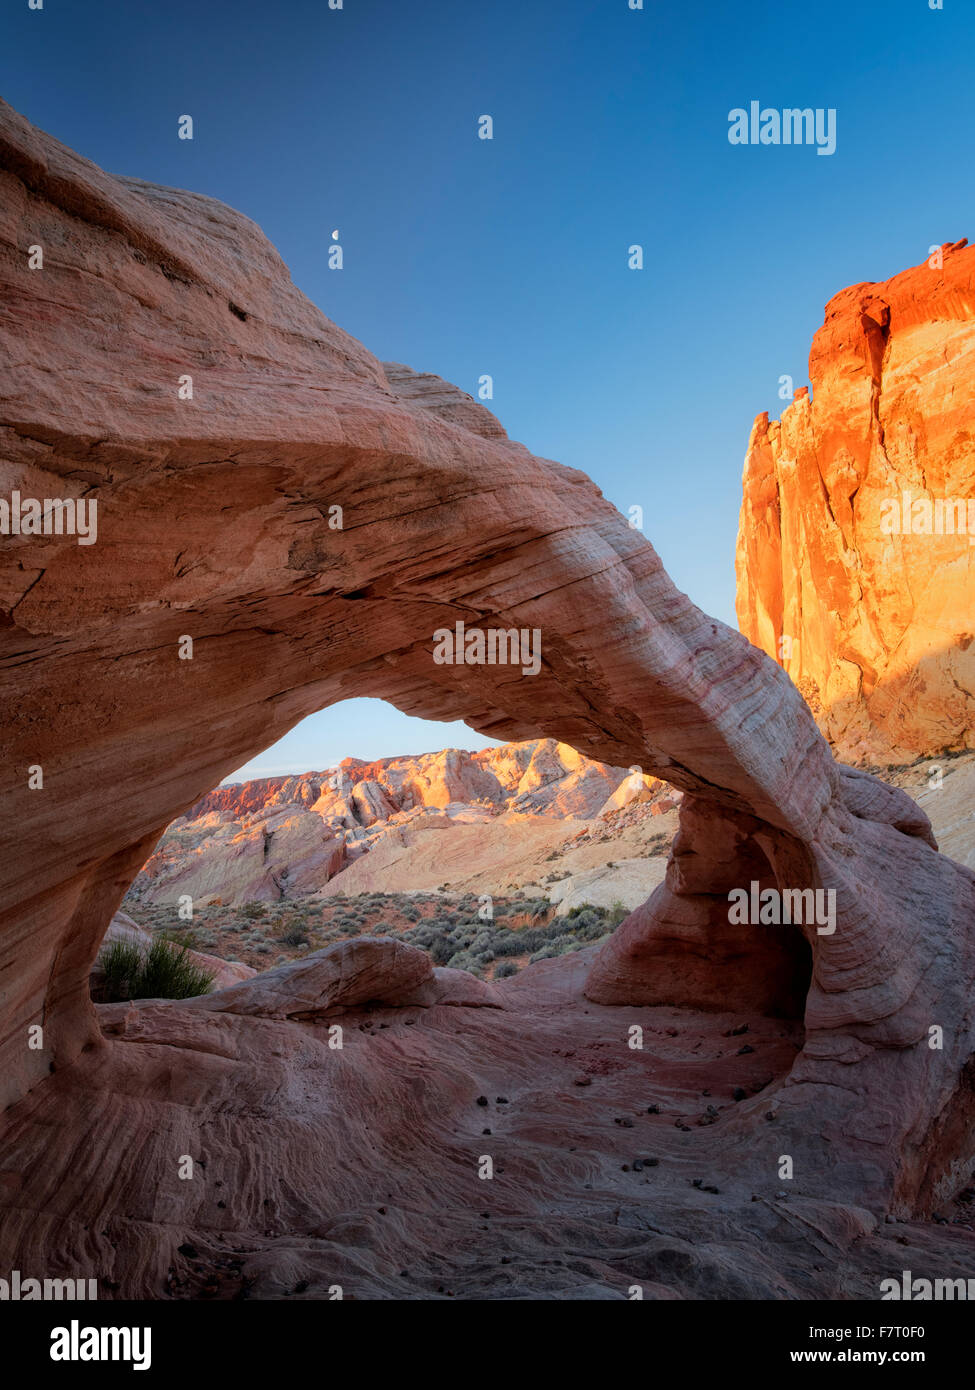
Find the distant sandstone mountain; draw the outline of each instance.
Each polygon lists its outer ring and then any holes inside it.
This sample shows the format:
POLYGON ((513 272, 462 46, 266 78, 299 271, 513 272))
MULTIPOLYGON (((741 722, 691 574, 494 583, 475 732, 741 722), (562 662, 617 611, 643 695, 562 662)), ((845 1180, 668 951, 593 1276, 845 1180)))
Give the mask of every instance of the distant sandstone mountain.
POLYGON ((498 821, 519 822, 521 838, 550 846, 600 815, 664 789, 657 780, 599 763, 550 738, 472 752, 453 750, 367 762, 349 757, 334 770, 220 786, 170 826, 133 885, 132 896, 145 903, 172 902, 185 893, 198 902, 219 897, 224 903, 271 901, 314 893, 391 834, 402 845, 404 831, 481 824, 484 840, 499 839, 498 821))
POLYGON ((777 422, 761 414, 754 423, 745 464, 737 559, 739 626, 748 638, 782 664, 802 691, 839 756, 851 762, 906 763, 921 755, 975 748, 975 431, 972 418, 972 391, 975 380, 975 249, 962 242, 946 246, 924 263, 881 283, 856 284, 832 298, 812 345, 809 366, 812 396, 804 386, 777 422))

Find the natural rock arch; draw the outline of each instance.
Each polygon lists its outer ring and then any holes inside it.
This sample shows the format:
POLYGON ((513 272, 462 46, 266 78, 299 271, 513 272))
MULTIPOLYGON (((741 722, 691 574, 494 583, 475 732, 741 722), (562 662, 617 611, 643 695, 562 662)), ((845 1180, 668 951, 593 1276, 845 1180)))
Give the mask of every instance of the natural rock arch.
MULTIPOLYGON (((781 1138, 809 1155, 820 1189, 907 1208, 941 1200, 970 1169, 974 876, 933 849, 927 819, 905 795, 837 763, 785 673, 742 637, 702 614, 668 579, 654 551, 583 474, 529 454, 480 406, 441 380, 380 363, 305 300, 256 226, 214 200, 104 174, 2 106, 3 349, 17 366, 3 408, 4 487, 28 497, 98 500, 98 542, 83 547, 67 536, 18 536, 5 541, 2 638, 9 713, 3 725, 3 802, 18 830, 19 854, 2 861, 0 1084, 7 1105, 103 1043, 87 990, 89 968, 111 914, 166 823, 307 714, 353 694, 382 696, 413 715, 456 720, 502 738, 554 737, 613 765, 637 764, 688 792, 666 884, 626 922, 592 966, 585 992, 598 1004, 708 1003, 740 945, 717 932, 731 887, 748 886, 759 858, 783 887, 834 889, 839 907, 835 935, 804 928, 813 958, 804 1050, 776 1099, 781 1138), (542 667, 535 677, 506 665, 435 665, 432 633, 456 623, 540 631, 542 667), (44 271, 28 270, 27 246, 45 246, 44 271), (27 1029, 42 1022, 44 1047, 28 1049, 27 1029), (931 1026, 944 1027, 943 1049, 927 1046, 931 1026), (681 953, 695 960, 682 997, 681 953), (29 767, 43 768, 43 790, 29 787, 29 767), (183 376, 192 376, 193 400, 177 398, 183 376), (182 637, 193 637, 193 659, 180 659, 182 637)), ((753 1007, 768 1004, 768 977, 756 967, 753 1007)), ((761 1120, 754 1106, 736 1121, 740 1133, 761 1120)))

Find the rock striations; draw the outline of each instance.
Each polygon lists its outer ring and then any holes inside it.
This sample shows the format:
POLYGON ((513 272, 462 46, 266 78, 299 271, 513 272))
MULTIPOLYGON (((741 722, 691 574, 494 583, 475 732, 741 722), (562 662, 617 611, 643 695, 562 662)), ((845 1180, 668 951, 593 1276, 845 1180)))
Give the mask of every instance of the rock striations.
POLYGON ((349 757, 327 772, 257 780, 222 786, 207 794, 171 826, 134 882, 133 893, 145 903, 173 903, 186 892, 199 902, 217 897, 225 904, 277 900, 315 892, 392 834, 398 843, 406 831, 471 825, 490 826, 506 814, 532 826, 538 818, 587 820, 650 792, 649 780, 601 765, 550 738, 469 753, 458 749, 367 762, 349 757))
POLYGON ((754 423, 745 463, 737 561, 739 623, 744 634, 783 664, 808 700, 832 744, 850 761, 908 762, 920 755, 975 747, 975 435, 972 428, 972 383, 975 378, 975 249, 962 242, 943 247, 924 263, 883 283, 858 284, 836 295, 826 307, 824 326, 815 335, 809 361, 811 389, 801 388, 779 422, 762 413, 754 423))
POLYGON ((2 567, 3 808, 20 850, 0 861, 1 1268, 96 1276, 121 1296, 348 1294, 423 1297, 622 1297, 638 1281, 648 1297, 820 1297, 876 1289, 879 1277, 950 1254, 952 1273, 973 1267, 972 1243, 912 1225, 894 1245, 881 1216, 922 1214, 951 1199, 971 1172, 975 875, 936 852, 926 819, 906 795, 838 764, 787 674, 743 637, 707 617, 674 588, 654 551, 583 474, 529 454, 448 383, 385 367, 303 298, 256 226, 212 199, 105 174, 0 105, 0 349, 5 357, 2 496, 98 502, 97 543, 24 532, 4 540, 2 567), (553 739, 614 768, 638 767, 682 789, 681 826, 664 882, 603 948, 541 963, 487 992, 433 975, 402 943, 375 940, 243 981, 202 1001, 93 1006, 88 973, 111 916, 165 826, 307 714, 354 694, 384 697, 411 714, 465 721, 499 739, 553 739), (752 887, 835 896, 835 927, 733 925, 727 893, 752 887), (434 633, 457 624, 541 639, 538 675, 516 661, 436 662, 434 633), (796 1184, 781 1198, 780 1154, 793 1156, 796 1184), (495 1164, 492 1184, 477 1178, 483 1154, 495 1164), (194 1181, 179 1180, 182 1155, 196 1162, 194 1181))

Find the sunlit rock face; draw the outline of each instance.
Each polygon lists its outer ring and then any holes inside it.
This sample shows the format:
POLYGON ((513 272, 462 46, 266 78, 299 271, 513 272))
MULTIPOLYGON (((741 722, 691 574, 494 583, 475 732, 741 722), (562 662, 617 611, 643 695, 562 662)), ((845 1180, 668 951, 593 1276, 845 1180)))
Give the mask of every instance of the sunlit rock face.
POLYGON ((971 406, 975 369, 975 250, 963 241, 934 251, 929 260, 882 283, 857 284, 835 296, 826 307, 824 326, 815 334, 809 361, 811 392, 803 386, 778 421, 757 417, 746 455, 737 557, 739 623, 743 632, 782 664, 799 686, 840 755, 852 761, 906 762, 924 754, 975 747, 975 447, 971 406))
POLYGON ((469 752, 457 749, 372 761, 347 758, 329 771, 262 779, 222 786, 207 794, 171 826, 135 880, 134 891, 140 902, 175 904, 182 893, 201 903, 218 897, 223 904, 278 900, 314 893, 391 834, 437 825, 486 824, 508 813, 543 819, 593 818, 604 808, 628 803, 631 782, 642 788, 651 779, 635 778, 625 770, 608 768, 549 738, 469 752))
POLYGON ((10 363, 2 405, 5 495, 97 503, 97 538, 20 532, 4 542, 2 563, 3 811, 18 848, 0 861, 0 1087, 6 1108, 0 1146, 1 1266, 96 1273, 124 1296, 349 1287, 392 1297, 408 1270, 419 1296, 561 1293, 616 1297, 636 1278, 655 1296, 825 1296, 838 1286, 833 1262, 799 1254, 774 1210, 780 1153, 795 1158, 797 1208, 848 1261, 843 1290, 868 1288, 887 1258, 879 1213, 923 1211, 950 1197, 970 1171, 974 875, 936 852, 926 819, 906 796, 838 765, 789 677, 746 639, 703 614, 671 585, 654 551, 583 474, 531 455, 453 386, 382 364, 305 300, 256 226, 212 199, 106 175, 2 106, 0 110, 0 349, 10 363), (92 1006, 88 973, 109 920, 164 827, 307 714, 355 694, 386 698, 411 715, 466 722, 503 740, 552 739, 602 763, 665 779, 685 792, 667 880, 601 949, 546 962, 487 992, 438 976, 395 940, 304 961, 197 1001, 92 1006), (719 903, 752 888, 832 894, 831 932, 812 918, 788 927, 789 947, 733 924, 719 903), (526 633, 532 660, 436 660, 458 622, 476 634, 526 633), (660 1156, 661 1186, 632 1182, 635 1144, 660 1156), (486 1150, 496 1164, 493 1232, 477 1167, 486 1150), (578 1269, 558 1265, 552 1249, 580 1251, 578 1269), (185 1154, 200 1162, 193 1182, 178 1176, 185 1154), (703 1162, 716 1192, 690 1188, 703 1162), (498 1277, 514 1241, 523 1265, 498 1277), (632 1024, 646 1029, 644 1050, 630 1046, 632 1024), (43 269, 30 269, 29 247, 44 247, 43 269))

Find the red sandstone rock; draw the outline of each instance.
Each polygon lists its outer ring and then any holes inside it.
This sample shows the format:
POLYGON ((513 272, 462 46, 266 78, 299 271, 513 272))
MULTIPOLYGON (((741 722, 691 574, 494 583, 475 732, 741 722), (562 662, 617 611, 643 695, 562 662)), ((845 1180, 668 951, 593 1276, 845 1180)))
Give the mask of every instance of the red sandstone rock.
POLYGON ((908 763, 920 754, 975 747, 975 452, 970 423, 975 344, 975 250, 963 241, 943 248, 941 268, 926 262, 879 284, 855 284, 827 304, 824 325, 814 337, 809 364, 812 395, 803 387, 777 422, 761 414, 755 421, 745 462, 737 560, 739 624, 747 637, 782 663, 808 699, 833 745, 848 759, 908 763), (935 503, 961 504, 963 533, 925 534, 925 512, 937 527, 935 503), (911 516, 917 530, 899 534, 885 529, 911 516))
POLYGON ((1 640, 8 684, 0 767, 5 813, 17 826, 20 855, 1 860, 0 977, 3 981, 0 1266, 107 1270, 124 1296, 196 1292, 200 1277, 177 1253, 190 1233, 212 1269, 234 1268, 265 1296, 345 1281, 358 1292, 391 1295, 407 1259, 431 1297, 442 1250, 465 1291, 525 1298, 546 1290, 618 1296, 635 1277, 655 1296, 811 1297, 875 1288, 891 1257, 879 1215, 921 1213, 950 1198, 971 1171, 975 875, 934 850, 925 818, 903 796, 840 770, 789 678, 745 639, 702 614, 668 580, 655 553, 582 474, 528 454, 447 384, 384 367, 304 300, 254 224, 209 199, 107 176, 0 105, 1 347, 16 364, 3 405, 4 479, 27 496, 88 496, 100 503, 98 544, 23 535, 3 547, 1 640), (113 911, 165 826, 307 713, 353 694, 383 696, 410 713, 467 722, 500 738, 553 738, 615 768, 636 765, 682 789, 681 828, 665 883, 601 950, 541 963, 498 990, 506 1008, 404 1008, 430 978, 394 943, 360 942, 340 960, 301 962, 203 1000, 94 1008, 87 975, 113 911), (837 893, 836 933, 785 928, 782 946, 715 927, 720 899, 753 880, 837 893), (461 615, 468 626, 538 629, 543 657, 537 677, 505 665, 436 665, 431 635, 461 615), (500 1159, 491 1207, 511 1222, 485 1234, 476 1164, 486 1149, 500 1159), (633 1145, 660 1153, 669 1171, 660 1191, 630 1182, 633 1145), (352 1010, 352 1045, 333 1051, 318 1019, 323 1002, 352 1010), (777 1158, 788 1151, 802 1176, 789 1203, 804 1235, 778 1213, 777 1158), (478 1260, 509 1248, 514 1229, 525 1266, 504 1283, 478 1260), (760 1049, 741 1057, 731 1034, 745 1009, 760 1049), (688 1186, 702 1163, 719 1178, 720 1203, 688 1186), (740 951, 733 1014, 713 1012, 740 951), (811 978, 803 1017, 791 981, 804 962, 811 978), (183 1154, 205 1163, 200 1182, 177 1179, 183 1154), (28 271, 24 249, 47 245, 44 274, 28 271), (546 1268, 554 1247, 573 1250, 572 1271, 546 1268), (477 1097, 510 1101, 486 1126, 477 1097), (659 958, 669 998, 651 1006, 659 958), (177 399, 179 375, 194 376, 194 401, 177 399), (646 1051, 628 1045, 634 1022, 647 1030, 646 1051), (722 1086, 714 1117, 698 1099, 722 1086), (343 506, 344 529, 328 527, 330 506, 343 506), (30 788, 26 769, 41 766, 44 790, 30 788), (650 1098, 668 1111, 654 1127, 650 1098))
POLYGON ((349 758, 333 771, 251 781, 215 788, 172 824, 135 880, 134 892, 142 902, 175 905, 182 894, 200 903, 217 897, 223 904, 278 900, 314 892, 381 841, 393 827, 437 824, 436 809, 453 823, 483 821, 510 811, 549 817, 590 817, 613 803, 606 793, 633 779, 621 769, 606 767, 549 738, 468 753, 454 749, 430 754, 382 759, 369 763, 349 758))
POLYGON ((379 937, 344 941, 301 959, 255 975, 252 979, 193 1000, 196 1007, 251 1016, 312 1021, 338 1010, 373 1002, 394 1003, 405 997, 410 999, 422 985, 433 979, 433 968, 427 953, 393 938, 379 937))

